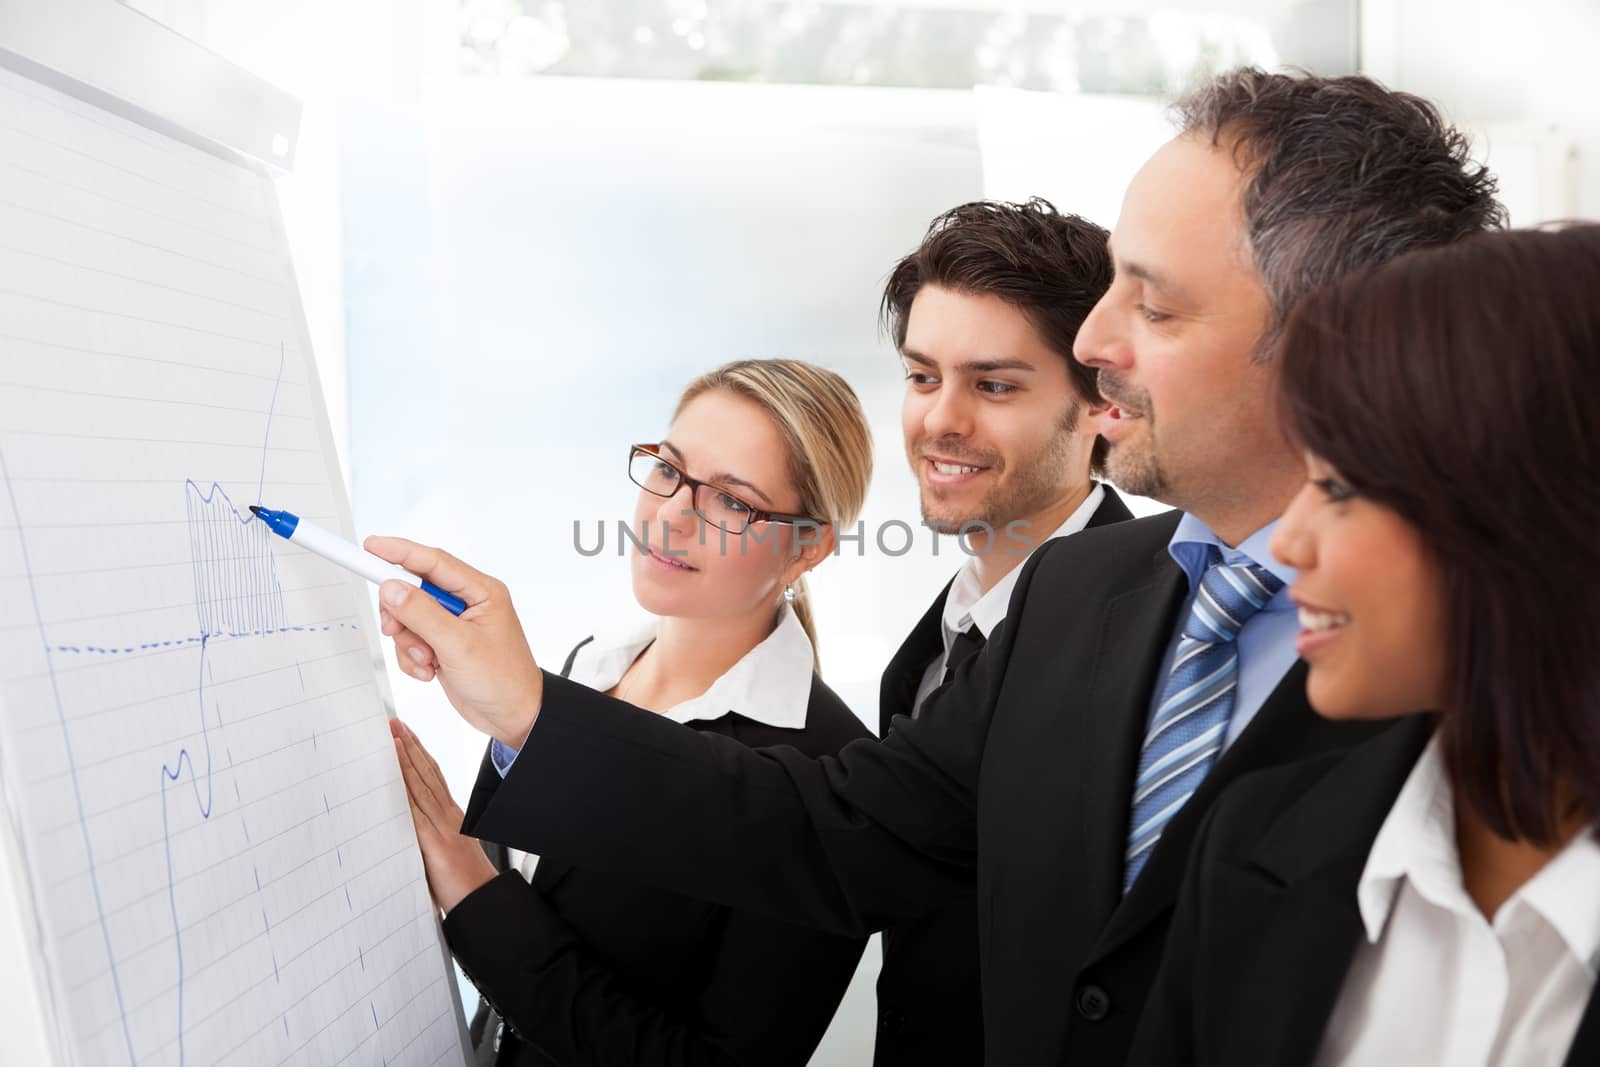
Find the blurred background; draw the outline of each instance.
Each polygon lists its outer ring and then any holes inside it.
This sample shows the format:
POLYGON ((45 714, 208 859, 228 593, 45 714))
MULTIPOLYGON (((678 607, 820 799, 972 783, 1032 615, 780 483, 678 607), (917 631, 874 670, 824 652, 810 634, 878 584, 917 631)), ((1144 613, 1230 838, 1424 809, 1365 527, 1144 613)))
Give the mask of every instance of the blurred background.
MULTIPOLYGON (((295 169, 278 182, 314 347, 352 495, 357 532, 393 532, 441 545, 510 583, 539 660, 558 666, 573 643, 634 606, 614 527, 635 499, 624 472, 625 446, 661 436, 682 385, 731 358, 805 358, 840 372, 855 386, 874 426, 878 472, 865 516, 867 530, 920 517, 899 431, 900 365, 875 320, 882 283, 895 260, 916 245, 931 217, 966 199, 1040 197, 1112 226, 1127 178, 1169 134, 1164 105, 1196 80, 1238 64, 1298 65, 1326 75, 1360 71, 1437 101, 1498 173, 1514 224, 1600 214, 1600 121, 1589 72, 1600 35, 1600 3, 1590 0, 440 0, 127 0, 134 7, 299 96, 305 107, 295 169)), ((825 677, 870 725, 876 722, 876 681, 891 652, 962 558, 954 541, 920 530, 906 553, 902 536, 847 549, 812 578, 825 677)), ((431 747, 463 800, 483 749, 434 690, 390 669, 399 711, 431 747)), ((814 1062, 847 1065, 871 1062, 875 947, 814 1062)))

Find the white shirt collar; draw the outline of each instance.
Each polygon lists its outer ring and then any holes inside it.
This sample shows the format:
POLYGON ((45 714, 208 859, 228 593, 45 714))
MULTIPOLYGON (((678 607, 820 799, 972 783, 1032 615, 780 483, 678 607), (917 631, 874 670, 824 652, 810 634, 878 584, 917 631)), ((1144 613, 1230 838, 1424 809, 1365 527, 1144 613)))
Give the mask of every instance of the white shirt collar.
MULTIPOLYGON (((1369 942, 1379 943, 1404 881, 1429 904, 1461 914, 1479 914, 1462 881, 1455 832, 1454 800, 1437 735, 1418 759, 1373 843, 1357 891, 1359 908, 1369 942)), ((1493 921, 1497 929, 1514 920, 1519 905, 1533 909, 1560 934, 1568 949, 1594 976, 1600 955, 1600 844, 1595 841, 1591 827, 1584 830, 1501 906, 1493 921)))
MULTIPOLYGON (((980 595, 975 558, 969 557, 958 572, 947 595, 942 618, 946 655, 954 637, 975 625, 986 639, 1005 617, 1013 591, 1027 557, 1025 556, 986 593, 980 595)), ((1095 483, 1084 500, 1047 539, 1035 541, 1029 555, 1047 540, 1074 534, 1084 529, 1105 497, 1105 486, 1095 483)))
MULTIPOLYGON (((813 647, 794 611, 786 604, 781 608, 779 621, 772 633, 725 672, 701 695, 667 709, 660 714, 678 723, 718 719, 731 712, 775 728, 800 729, 805 725, 815 661, 813 647)), ((660 619, 653 616, 597 632, 594 639, 579 649, 569 673, 570 679, 602 692, 611 689, 656 636, 660 619)))

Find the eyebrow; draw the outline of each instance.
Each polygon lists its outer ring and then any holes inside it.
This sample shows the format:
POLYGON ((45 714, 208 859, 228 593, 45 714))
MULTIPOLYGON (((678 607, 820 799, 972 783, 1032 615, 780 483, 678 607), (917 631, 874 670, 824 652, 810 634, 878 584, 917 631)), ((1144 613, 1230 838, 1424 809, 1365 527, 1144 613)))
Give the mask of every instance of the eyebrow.
MULTIPOLYGON (((956 363, 952 369, 961 372, 978 374, 1011 371, 1025 373, 1033 373, 1038 370, 1035 365, 1025 360, 1014 358, 996 358, 967 360, 956 363)), ((938 364, 930 358, 912 349, 902 349, 901 354, 903 358, 923 366, 938 368, 938 364)))
MULTIPOLYGON (((770 509, 772 505, 771 499, 758 487, 752 483, 728 472, 716 472, 701 481, 728 488, 735 486, 747 489, 759 497, 770 509)), ((669 441, 663 440, 660 447, 671 451, 681 465, 686 465, 687 461, 682 452, 669 441)))
MULTIPOLYGON (((1119 261, 1113 250, 1112 255, 1116 273, 1126 275, 1140 280, 1172 296, 1181 296, 1182 290, 1173 283, 1169 276, 1153 268, 1138 262, 1119 261)), ((1111 243, 1108 238, 1107 247, 1111 252, 1111 243)))

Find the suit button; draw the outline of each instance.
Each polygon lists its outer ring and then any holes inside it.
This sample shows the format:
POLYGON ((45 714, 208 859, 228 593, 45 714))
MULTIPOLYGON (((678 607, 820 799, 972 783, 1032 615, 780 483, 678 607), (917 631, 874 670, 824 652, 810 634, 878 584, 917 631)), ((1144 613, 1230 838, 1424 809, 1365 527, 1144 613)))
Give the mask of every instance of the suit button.
POLYGON ((1076 1006, 1080 1015, 1089 1021, 1096 1022, 1103 1020, 1109 1014, 1111 1003, 1110 995, 1099 985, 1088 985, 1079 990, 1076 1002, 1076 1006))
POLYGON ((887 1034, 898 1034, 903 1031, 905 1020, 901 1013, 890 1010, 882 1010, 879 1017, 879 1030, 887 1034))

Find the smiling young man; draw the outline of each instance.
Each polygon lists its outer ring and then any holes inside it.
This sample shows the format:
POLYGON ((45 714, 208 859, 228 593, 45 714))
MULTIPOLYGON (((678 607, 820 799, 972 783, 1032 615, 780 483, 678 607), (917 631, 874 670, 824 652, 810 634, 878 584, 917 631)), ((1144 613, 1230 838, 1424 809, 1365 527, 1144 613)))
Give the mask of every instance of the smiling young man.
MULTIPOLYGON (((982 647, 1004 617, 1022 565, 1038 544, 1132 517, 1112 488, 1093 481, 1105 450, 1094 429, 1102 409, 1093 371, 1072 359, 1072 346, 1082 323, 1112 280, 1106 230, 1036 199, 1023 204, 974 201, 936 217, 920 246, 897 263, 885 287, 881 313, 907 372, 902 417, 905 451, 919 488, 923 524, 941 533, 962 536, 968 556, 893 656, 880 685, 880 735, 888 735, 897 716, 913 716, 958 664, 982 647)), ((879 1067, 982 1062, 983 1042, 976 900, 969 892, 927 913, 884 929, 874 1064, 879 1067)))
POLYGON ((1275 342, 1287 313, 1304 292, 1415 249, 1443 244, 1503 223, 1492 180, 1429 103, 1358 77, 1326 78, 1242 70, 1216 78, 1179 105, 1180 131, 1131 182, 1111 244, 1116 279, 1076 336, 1076 358, 1101 372, 1110 478, 1182 510, 1050 541, 1022 567, 1006 617, 983 648, 880 743, 859 742, 816 762, 780 749, 755 752, 670 730, 535 667, 504 586, 434 549, 381 538, 372 549, 464 597, 473 606, 458 619, 397 581, 384 585, 385 626, 420 679, 438 678, 464 719, 521 754, 503 781, 487 759, 463 829, 533 851, 547 850, 707 898, 849 933, 903 921, 976 887, 987 1065, 1123 1063, 1163 950, 1176 893, 1196 830, 1219 790, 1243 773, 1365 740, 1375 726, 1321 721, 1306 703, 1304 666, 1295 659, 1296 618, 1281 589, 1292 576, 1266 550, 1274 524, 1304 477, 1274 409, 1275 342))

